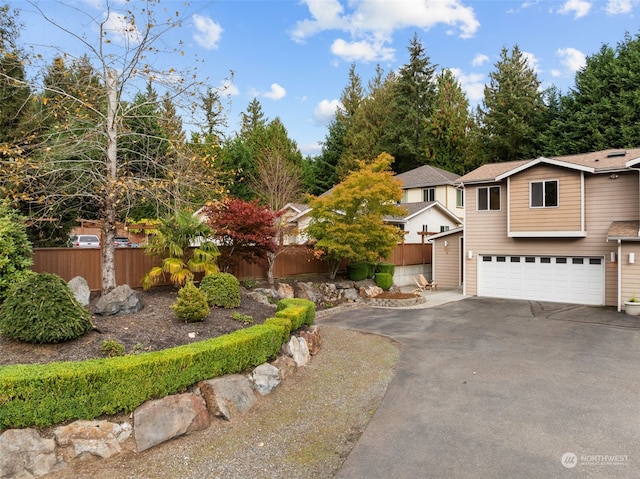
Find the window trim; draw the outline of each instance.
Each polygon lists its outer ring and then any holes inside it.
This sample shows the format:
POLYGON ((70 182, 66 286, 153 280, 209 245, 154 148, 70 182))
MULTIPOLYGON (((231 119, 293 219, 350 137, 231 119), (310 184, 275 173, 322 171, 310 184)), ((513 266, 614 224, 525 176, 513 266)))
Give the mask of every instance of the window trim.
POLYGON ((495 185, 493 186, 486 186, 477 188, 477 196, 476 211, 501 211, 501 185, 495 185), (491 208, 491 191, 496 188, 498 192, 498 208, 491 208), (480 208, 480 201, 481 191, 485 191, 486 199, 486 208, 480 208))
POLYGON ((464 206, 464 190, 459 188, 457 189, 456 190, 456 207, 459 208, 463 208, 464 206))
POLYGON ((559 208, 559 179, 547 179, 545 180, 537 180, 529 182, 529 207, 532 209, 536 209, 559 208), (547 183, 556 183, 556 190, 555 205, 546 205, 547 200, 546 195, 547 183), (533 205, 533 184, 542 184, 542 205, 533 205))

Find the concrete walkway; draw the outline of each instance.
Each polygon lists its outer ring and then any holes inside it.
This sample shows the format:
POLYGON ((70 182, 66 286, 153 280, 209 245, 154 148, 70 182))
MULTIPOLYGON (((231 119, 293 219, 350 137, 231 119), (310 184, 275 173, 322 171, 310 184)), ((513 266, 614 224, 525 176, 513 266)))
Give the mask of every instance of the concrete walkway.
POLYGON ((582 477, 610 479, 640 477, 640 380, 640 320, 609 309, 562 304, 461 297, 459 292, 427 292, 426 308, 408 309, 362 307, 321 318, 317 322, 389 336, 401 342, 402 348, 398 368, 383 401, 336 477, 340 479, 385 478, 533 478, 582 477))

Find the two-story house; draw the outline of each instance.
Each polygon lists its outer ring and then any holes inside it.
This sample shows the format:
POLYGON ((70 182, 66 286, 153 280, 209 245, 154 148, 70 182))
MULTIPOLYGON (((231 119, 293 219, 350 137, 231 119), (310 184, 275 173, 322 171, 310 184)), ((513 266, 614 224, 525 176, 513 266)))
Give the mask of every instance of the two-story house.
MULTIPOLYGON (((612 305, 621 310, 632 295, 640 295, 640 149, 608 150, 578 155, 491 164, 486 164, 458 179, 465 192, 464 248, 460 255, 464 277, 464 293, 469 295, 599 305, 612 305)), ((435 256, 441 245, 447 237, 435 238, 435 256)))
MULTIPOLYGON (((401 203, 425 203, 437 201, 443 206, 462 220, 464 215, 464 191, 456 185, 459 175, 427 164, 411 170, 395 176, 403 183, 403 197, 401 203)), ((437 228, 435 232, 440 232, 437 228)))

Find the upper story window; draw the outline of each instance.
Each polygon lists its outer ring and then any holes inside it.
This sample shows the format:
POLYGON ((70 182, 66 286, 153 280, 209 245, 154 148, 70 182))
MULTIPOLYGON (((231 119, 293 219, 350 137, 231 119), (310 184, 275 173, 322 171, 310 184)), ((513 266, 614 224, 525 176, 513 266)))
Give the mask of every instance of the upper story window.
POLYGON ((477 209, 481 211, 484 210, 500 210, 500 186, 492 186, 490 187, 480 187, 477 189, 478 193, 477 209))
POLYGON ((401 202, 402 204, 407 203, 408 203, 408 192, 405 188, 403 191, 401 202))
POLYGON ((533 208, 558 207, 558 180, 549 180, 545 181, 530 182, 530 206, 533 208))
POLYGON ((445 232, 450 230, 450 227, 446 225, 441 225, 440 228, 440 232, 445 232))
POLYGON ((460 208, 464 207, 464 190, 460 189, 456 189, 456 207, 460 208))
POLYGON ((430 202, 435 201, 435 188, 425 188, 427 189, 423 189, 423 201, 426 202, 430 202))

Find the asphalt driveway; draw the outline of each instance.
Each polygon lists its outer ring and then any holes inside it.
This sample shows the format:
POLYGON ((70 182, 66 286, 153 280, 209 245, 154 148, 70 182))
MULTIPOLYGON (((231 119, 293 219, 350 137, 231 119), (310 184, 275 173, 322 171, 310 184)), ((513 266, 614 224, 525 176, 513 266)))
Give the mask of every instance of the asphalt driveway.
POLYGON ((402 348, 397 372, 382 403, 336 477, 341 478, 558 478, 623 478, 640 477, 640 320, 605 308, 492 299, 470 298, 429 309, 398 309, 366 308, 351 310, 318 320, 318 324, 328 324, 386 335, 401 342, 402 348))

